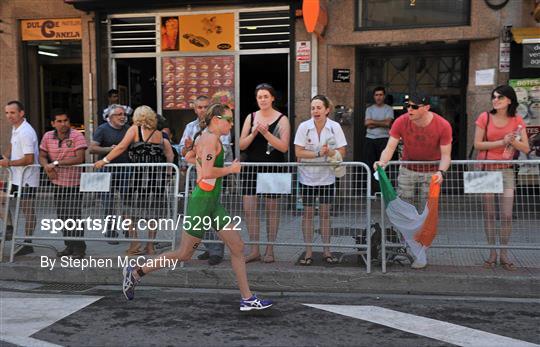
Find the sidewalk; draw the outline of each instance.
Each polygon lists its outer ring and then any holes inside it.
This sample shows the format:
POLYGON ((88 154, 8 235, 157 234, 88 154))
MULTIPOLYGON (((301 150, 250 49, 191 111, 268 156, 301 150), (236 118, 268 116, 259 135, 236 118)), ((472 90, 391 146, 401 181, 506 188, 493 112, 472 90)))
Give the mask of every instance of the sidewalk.
MULTIPOLYGON (((433 262, 424 270, 413 270, 406 264, 400 265, 396 263, 388 266, 387 273, 383 274, 380 269, 380 264, 372 263, 372 274, 367 274, 364 265, 358 265, 356 255, 348 255, 343 258, 343 263, 336 265, 323 265, 320 257, 320 253, 316 253, 315 263, 309 267, 299 266, 294 262, 299 258, 283 258, 283 252, 276 252, 278 261, 272 264, 254 263, 247 264, 251 287, 256 291, 301 291, 324 292, 387 293, 521 297, 540 297, 540 268, 523 266, 517 262, 518 269, 514 272, 508 272, 499 267, 492 269, 484 269, 481 265, 481 255, 486 251, 468 250, 433 249, 428 253, 433 262), (461 259, 461 264, 441 265, 438 253, 461 259), (480 263, 474 264, 475 259, 480 259, 480 263), (468 253, 471 257, 462 257, 468 253)), ((80 269, 76 268, 62 268, 57 264, 53 271, 40 267, 40 256, 55 257, 51 249, 36 248, 36 252, 31 255, 16 257, 15 263, 9 263, 6 256, 0 266, 0 280, 5 280, 95 285, 102 284, 121 284, 121 270, 117 265, 117 257, 110 258, 111 254, 122 255, 128 244, 110 245, 104 242, 89 242, 87 256, 91 256, 95 259, 112 259, 113 267, 80 269)), ((155 286, 172 286, 196 288, 236 288, 234 276, 227 259, 218 266, 209 266, 206 261, 193 260, 174 270, 166 269, 150 274, 144 278, 143 284, 155 286)), ((294 251, 301 255, 302 249, 297 247, 294 251)), ((62 249, 62 242, 56 242, 57 248, 62 249)), ((287 247, 288 253, 292 255, 293 247, 287 247)))

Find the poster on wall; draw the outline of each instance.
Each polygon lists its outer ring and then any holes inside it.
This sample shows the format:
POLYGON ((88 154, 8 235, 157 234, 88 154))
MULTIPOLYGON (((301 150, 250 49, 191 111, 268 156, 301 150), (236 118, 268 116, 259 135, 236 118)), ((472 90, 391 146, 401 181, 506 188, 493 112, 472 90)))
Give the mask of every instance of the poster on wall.
POLYGON ((163 110, 186 109, 192 108, 192 102, 200 95, 207 95, 211 100, 211 102, 221 102, 234 109, 234 56, 209 56, 205 57, 162 57, 163 110))
POLYGON ((509 81, 509 83, 514 89, 516 93, 519 105, 518 106, 517 113, 523 117, 528 127, 529 126, 540 126, 540 78, 536 78, 532 79, 514 79, 509 81))
POLYGON ((179 29, 179 21, 178 17, 161 17, 161 27, 160 31, 161 35, 161 51, 177 51, 179 48, 179 39, 178 35, 179 29))
POLYGON ((230 50, 234 50, 235 32, 234 17, 234 13, 224 13, 222 14, 205 14, 180 16, 179 20, 180 22, 179 30, 180 34, 180 51, 189 52, 225 51, 230 50))

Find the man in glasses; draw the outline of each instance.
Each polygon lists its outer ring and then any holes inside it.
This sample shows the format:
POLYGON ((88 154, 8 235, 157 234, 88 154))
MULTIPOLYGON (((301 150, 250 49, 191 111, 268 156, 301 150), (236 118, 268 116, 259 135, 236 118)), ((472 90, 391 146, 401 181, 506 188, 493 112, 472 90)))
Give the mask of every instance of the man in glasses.
MULTIPOLYGON (((365 147, 364 145, 366 163, 371 167, 374 162, 378 160, 388 141, 390 127, 394 117, 393 108, 385 103, 385 88, 381 86, 374 88, 373 94, 374 104, 366 109, 365 118, 366 136, 365 147)), ((374 183, 372 186, 372 192, 378 191, 378 184, 374 183)))
MULTIPOLYGON (((179 144, 182 159, 185 163, 185 156, 190 149, 192 148, 194 136, 200 131, 200 122, 204 120, 210 101, 208 97, 204 95, 196 97, 193 107, 197 118, 191 122, 187 124, 179 144)), ((217 265, 222 261, 224 252, 224 245, 220 243, 205 243, 206 251, 198 256, 198 260, 208 260, 209 265, 217 265)), ((231 138, 230 134, 219 137, 224 149, 225 153, 224 155, 226 163, 232 161, 231 138)), ((192 169, 192 184, 194 181, 196 172, 192 169)))
MULTIPOLYGON (((51 126, 55 129, 44 134, 39 149, 39 161, 51 183, 47 188, 51 191, 55 205, 57 217, 65 222, 69 219, 81 220, 82 196, 79 188, 82 168, 72 166, 84 163, 87 144, 85 137, 79 132, 71 127, 68 113, 60 109, 56 109, 51 112, 51 126)), ((57 257, 70 256, 75 259, 81 259, 85 257, 86 245, 84 241, 64 240, 66 246, 64 250, 57 253, 57 257)), ((84 230, 63 230, 63 237, 84 237, 84 230)), ((48 202, 38 201, 35 206, 50 206, 48 202)))
MULTIPOLYGON (((128 129, 126 110, 123 105, 115 104, 109 106, 108 111, 104 117, 106 123, 101 124, 96 130, 93 135, 92 141, 90 145, 90 153, 98 155, 99 160, 103 159, 112 149, 122 141, 128 129)), ((113 168, 111 183, 113 189, 110 191, 119 190, 121 196, 125 195, 127 187, 128 171, 129 168, 124 167, 122 168, 113 168)), ((115 215, 113 209, 114 202, 113 195, 108 193, 104 193, 103 200, 105 212, 104 216, 111 215, 115 215)), ((130 163, 127 150, 118 157, 111 161, 111 163, 130 163)), ((112 238, 118 237, 118 231, 112 230, 111 226, 107 226, 105 237, 112 238)), ((118 241, 109 241, 108 244, 118 244, 118 241)))
MULTIPOLYGON (((375 170, 379 166, 383 167, 387 165, 395 151, 401 139, 403 143, 402 160, 407 161, 439 161, 439 164, 409 164, 400 166, 398 180, 398 192, 401 198, 412 203, 422 210, 428 195, 431 176, 435 175, 439 184, 443 181, 445 174, 449 167, 451 158, 452 132, 451 125, 444 118, 430 110, 430 97, 420 93, 414 93, 406 97, 405 101, 406 113, 396 119, 390 130, 388 142, 379 159, 373 166, 375 170)), ((412 267, 417 268, 425 267, 427 263, 414 262, 412 267)))

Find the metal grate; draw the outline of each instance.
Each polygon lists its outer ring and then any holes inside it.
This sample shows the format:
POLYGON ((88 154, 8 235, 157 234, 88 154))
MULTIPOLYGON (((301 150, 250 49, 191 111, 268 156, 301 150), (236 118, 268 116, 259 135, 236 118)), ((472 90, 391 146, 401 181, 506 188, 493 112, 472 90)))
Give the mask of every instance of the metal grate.
POLYGON ((110 44, 112 53, 128 53, 151 52, 155 52, 156 48, 156 30, 155 17, 134 17, 132 18, 111 18, 110 27, 110 44))
POLYGON ((241 50, 254 49, 283 48, 288 48, 290 41, 290 22, 289 13, 286 9, 279 11, 251 12, 241 12, 239 15, 239 38, 241 50))

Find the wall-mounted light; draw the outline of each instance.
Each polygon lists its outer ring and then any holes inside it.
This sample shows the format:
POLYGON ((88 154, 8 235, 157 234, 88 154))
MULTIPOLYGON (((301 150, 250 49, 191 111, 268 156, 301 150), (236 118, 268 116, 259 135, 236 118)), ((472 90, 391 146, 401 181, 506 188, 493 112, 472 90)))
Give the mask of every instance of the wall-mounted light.
POLYGON ((38 51, 38 54, 48 56, 54 57, 58 57, 59 55, 57 53, 53 53, 44 51, 38 51))

